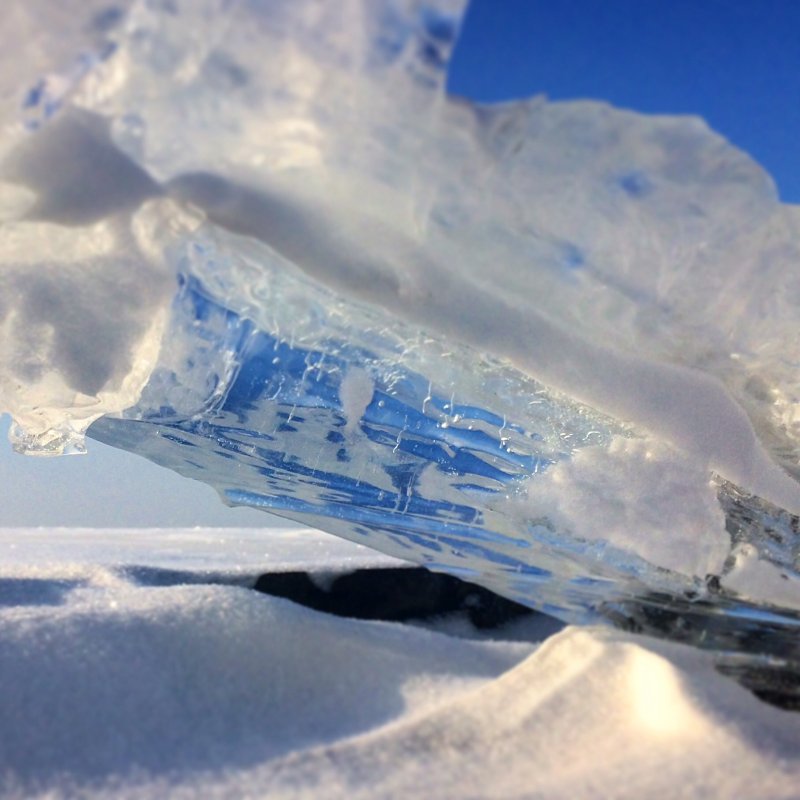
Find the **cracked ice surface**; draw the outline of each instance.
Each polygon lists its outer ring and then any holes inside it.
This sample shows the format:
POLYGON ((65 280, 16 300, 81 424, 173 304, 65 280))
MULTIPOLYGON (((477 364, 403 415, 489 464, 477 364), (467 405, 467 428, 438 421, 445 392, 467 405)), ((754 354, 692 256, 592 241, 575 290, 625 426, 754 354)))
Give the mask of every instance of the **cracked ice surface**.
POLYGON ((3 121, 0 209, 3 213, 0 399, 16 420, 16 447, 41 453, 78 449, 85 431, 216 486, 227 501, 262 506, 408 558, 482 580, 504 593, 574 619, 648 593, 697 598, 721 609, 740 601, 795 609, 800 498, 800 325, 800 219, 796 208, 780 204, 769 175, 696 118, 644 116, 596 102, 549 103, 542 98, 489 107, 446 96, 443 83, 464 5, 460 0, 351 0, 333 5, 315 0, 151 0, 109 10, 75 3, 71 19, 86 20, 61 36, 36 26, 38 8, 17 2, 3 37, 11 49, 29 35, 37 46, 13 51, 23 67, 0 78, 3 121))

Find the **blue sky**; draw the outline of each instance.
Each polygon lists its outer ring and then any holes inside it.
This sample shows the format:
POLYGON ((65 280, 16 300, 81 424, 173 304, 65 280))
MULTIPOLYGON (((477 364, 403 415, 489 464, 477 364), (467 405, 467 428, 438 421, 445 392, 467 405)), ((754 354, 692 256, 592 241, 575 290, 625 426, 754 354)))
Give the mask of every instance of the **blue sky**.
POLYGON ((472 0, 450 75, 450 90, 483 101, 510 99, 543 92, 553 99, 595 98, 644 113, 699 114, 717 131, 750 154, 774 176, 783 200, 800 204, 800 4, 794 0, 472 0))
MULTIPOLYGON (((719 132, 748 152, 774 176, 783 200, 800 203, 800 0, 473 0, 454 59, 450 81, 450 91, 484 101, 503 100, 544 93, 553 99, 596 98, 642 112, 700 114, 719 132)), ((0 444, 0 483, 4 488, 4 501, 0 506, 0 525, 258 525, 269 521, 269 516, 250 510, 224 508, 210 488, 180 478, 139 458, 90 442, 90 456, 47 460, 22 458, 0 444)))

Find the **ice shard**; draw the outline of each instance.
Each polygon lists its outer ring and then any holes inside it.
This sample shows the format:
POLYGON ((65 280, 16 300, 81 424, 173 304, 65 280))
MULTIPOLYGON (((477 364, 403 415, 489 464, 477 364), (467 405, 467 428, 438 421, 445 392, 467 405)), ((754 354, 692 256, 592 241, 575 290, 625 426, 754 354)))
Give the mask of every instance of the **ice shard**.
MULTIPOLYGON (((779 202, 772 181, 760 167, 695 118, 644 116, 596 102, 548 103, 544 98, 484 107, 445 94, 444 83, 464 4, 458 0, 144 0, 110 10, 75 4, 85 18, 72 60, 53 49, 44 76, 4 91, 1 191, 0 400, 15 418, 18 449, 46 453, 80 449, 84 433, 216 486, 225 502, 260 507, 481 583, 519 601, 577 622, 603 619, 719 647, 797 659, 800 624, 800 370, 800 212, 779 202)), ((27 4, 14 3, 15 26, 31 26, 27 4)))

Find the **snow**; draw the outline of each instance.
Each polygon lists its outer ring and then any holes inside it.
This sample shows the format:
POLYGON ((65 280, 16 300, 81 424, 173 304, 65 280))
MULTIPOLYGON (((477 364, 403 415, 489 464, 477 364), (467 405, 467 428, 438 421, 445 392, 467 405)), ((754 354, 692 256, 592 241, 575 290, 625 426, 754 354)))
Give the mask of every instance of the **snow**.
POLYGON ((0 773, 4 798, 221 797, 331 798, 472 797, 490 798, 795 797, 800 775, 800 716, 768 706, 713 670, 708 653, 606 629, 568 627, 540 643, 541 627, 523 625, 485 640, 407 625, 331 617, 230 583, 251 569, 309 568, 323 573, 373 564, 362 548, 311 531, 155 530, 114 532, 16 529, 0 534, 0 773), (181 571, 158 586, 143 580, 143 565, 181 571))
POLYGON ((538 479, 529 481, 528 492, 523 504, 528 515, 538 513, 546 516, 562 530, 568 530, 583 540, 603 540, 621 549, 637 553, 652 564, 691 576, 719 575, 730 550, 730 537, 725 528, 725 519, 716 497, 716 489, 704 471, 691 468, 660 442, 615 437, 607 451, 597 452, 590 448, 579 452, 571 460, 560 462, 538 479))
POLYGON ((722 581, 722 585, 727 589, 741 596, 748 597, 756 601, 762 600, 789 608, 800 610, 800 580, 787 568, 782 569, 770 562, 759 557, 758 550, 751 545, 743 543, 734 548, 732 554, 733 565, 722 581))

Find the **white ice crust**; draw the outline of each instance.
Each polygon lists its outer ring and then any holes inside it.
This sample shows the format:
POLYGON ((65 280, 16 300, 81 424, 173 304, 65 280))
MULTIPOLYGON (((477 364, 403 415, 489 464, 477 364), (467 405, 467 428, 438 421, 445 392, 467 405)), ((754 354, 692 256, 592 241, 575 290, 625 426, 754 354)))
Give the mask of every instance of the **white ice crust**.
POLYGON ((99 415, 124 409, 136 401, 157 359, 168 297, 165 276, 149 262, 128 226, 115 220, 105 220, 89 227, 70 228, 49 224, 7 223, 3 229, 4 270, 0 275, 0 292, 4 301, 0 314, 0 360, 3 366, 0 391, 5 410, 12 414, 17 425, 12 433, 16 447, 30 453, 45 453, 79 447, 82 433, 99 415))
POLYGON ((617 437, 606 452, 587 447, 530 482, 525 502, 529 516, 541 515, 559 530, 565 530, 586 541, 603 540, 620 549, 636 553, 653 565, 688 575, 719 575, 730 550, 730 538, 725 529, 725 520, 716 496, 716 491, 705 470, 689 467, 673 450, 657 442, 617 437))
MULTIPOLYGON (((144 245, 134 234, 144 209, 167 221, 189 207, 212 223, 260 240, 316 279, 347 297, 368 301, 438 334, 476 347, 677 450, 701 473, 711 471, 793 512, 800 512, 798 475, 800 364, 800 214, 778 201, 773 183, 761 168, 695 118, 644 116, 596 102, 547 103, 544 98, 485 108, 444 95, 445 68, 463 8, 461 0, 347 0, 332 7, 316 0, 255 3, 177 0, 168 4, 137 2, 107 36, 114 52, 95 58, 39 133, 6 135, 2 208, 17 220, 5 222, 0 247, 5 307, 37 309, 32 280, 64 298, 77 295, 69 311, 4 317, 1 402, 25 429, 24 447, 57 450, 99 414, 117 411, 135 400, 154 362, 171 273, 157 247, 144 245), (53 150, 46 132, 71 124, 83 130, 74 147, 100 153, 93 185, 109 209, 75 202, 70 182, 36 166, 53 150), (96 365, 98 338, 116 341, 105 371, 96 365), (109 308, 102 321, 73 325, 109 308), (58 240, 57 258, 47 251, 58 240)), ((6 48, 27 23, 22 3, 13 3, 16 22, 2 31, 6 48)), ((351 387, 354 407, 366 387, 351 387)))

